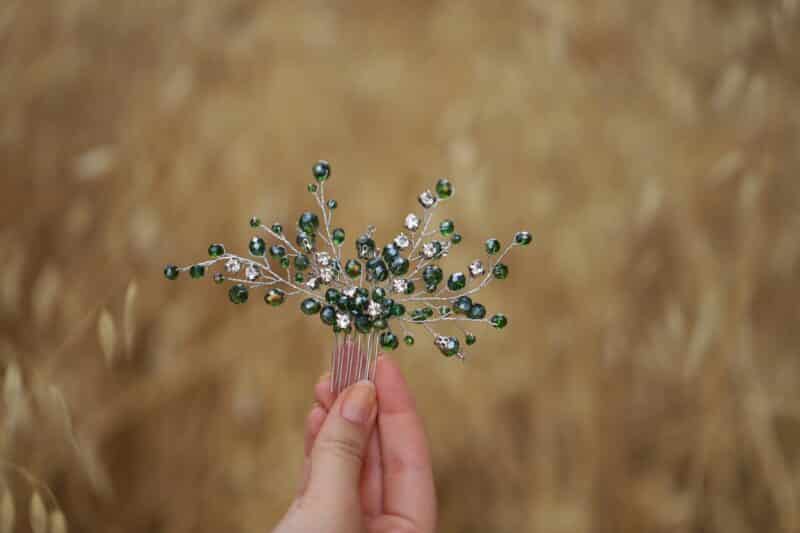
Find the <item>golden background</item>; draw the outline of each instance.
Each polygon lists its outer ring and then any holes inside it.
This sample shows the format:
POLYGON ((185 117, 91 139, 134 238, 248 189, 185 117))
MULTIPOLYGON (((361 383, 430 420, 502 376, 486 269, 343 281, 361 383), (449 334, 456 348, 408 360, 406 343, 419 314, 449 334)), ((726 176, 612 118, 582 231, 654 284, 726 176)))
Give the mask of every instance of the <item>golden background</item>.
POLYGON ((398 352, 430 434, 443 532, 787 532, 800 530, 800 326, 800 2, 793 0, 418 1, 386 2, 3 0, 0 4, 0 244, 0 346, 4 386, 0 447, 5 485, 0 524, 14 507, 18 532, 43 513, 60 505, 71 532, 269 531, 293 497, 301 464, 303 421, 312 401, 312 386, 325 368, 332 335, 297 311, 296 299, 276 312, 254 295, 246 306, 230 306, 225 291, 208 280, 167 282, 160 271, 168 261, 185 265, 204 257, 210 241, 246 252, 251 214, 293 228, 298 212, 315 204, 305 189, 314 160, 328 158, 334 171, 328 190, 341 203, 336 215, 351 240, 373 222, 380 242, 393 237, 421 191, 448 175, 458 190, 445 210, 465 240, 443 263, 451 270, 467 263, 491 235, 507 241, 518 228, 533 231, 536 245, 512 252, 509 279, 485 290, 484 303, 511 316, 507 330, 479 329, 478 343, 466 364, 443 358, 426 342, 398 352))

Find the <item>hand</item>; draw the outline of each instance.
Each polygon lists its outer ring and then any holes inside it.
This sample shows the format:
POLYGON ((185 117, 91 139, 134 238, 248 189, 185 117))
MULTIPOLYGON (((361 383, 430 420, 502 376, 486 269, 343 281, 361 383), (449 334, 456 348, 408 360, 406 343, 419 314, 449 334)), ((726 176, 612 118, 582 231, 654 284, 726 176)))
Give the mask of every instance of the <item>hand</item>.
POLYGON ((304 478, 297 498, 273 533, 432 533, 435 527, 436 506, 430 455, 422 424, 405 381, 397 365, 385 356, 378 358, 375 385, 367 381, 357 382, 336 397, 330 391, 329 378, 325 377, 315 386, 316 401, 308 417, 306 430, 304 478))

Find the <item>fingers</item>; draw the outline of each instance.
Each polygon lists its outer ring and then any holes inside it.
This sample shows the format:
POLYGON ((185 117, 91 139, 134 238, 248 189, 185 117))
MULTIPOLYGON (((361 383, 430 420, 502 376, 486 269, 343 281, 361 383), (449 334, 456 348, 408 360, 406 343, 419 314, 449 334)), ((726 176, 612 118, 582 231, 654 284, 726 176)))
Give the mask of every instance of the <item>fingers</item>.
POLYGON ((317 384, 316 384, 314 389, 316 401, 320 403, 326 410, 330 409, 335 399, 335 394, 330 389, 330 375, 329 373, 322 376, 317 384))
POLYGON ((303 472, 298 495, 304 494, 308 485, 310 475, 311 467, 310 453, 314 442, 322 426, 327 415, 327 410, 315 402, 306 420, 306 428, 304 441, 304 457, 303 472))
POLYGON ((374 430, 371 436, 368 444, 367 453, 361 479, 361 496, 362 510, 366 516, 371 517, 380 515, 383 511, 383 474, 382 469, 380 444, 378 431, 374 430))
POLYGON ((413 399, 399 368, 391 359, 381 355, 378 361, 376 380, 379 410, 378 423, 384 483, 383 498, 383 512, 410 520, 422 532, 434 532, 436 517, 436 505, 431 462, 427 441, 422 422, 417 413, 413 399))
POLYGON ((323 503, 327 503, 339 510, 359 508, 359 484, 368 441, 375 423, 377 408, 375 387, 371 382, 361 381, 351 386, 336 398, 324 421, 311 449, 311 459, 312 465, 307 494, 323 503))

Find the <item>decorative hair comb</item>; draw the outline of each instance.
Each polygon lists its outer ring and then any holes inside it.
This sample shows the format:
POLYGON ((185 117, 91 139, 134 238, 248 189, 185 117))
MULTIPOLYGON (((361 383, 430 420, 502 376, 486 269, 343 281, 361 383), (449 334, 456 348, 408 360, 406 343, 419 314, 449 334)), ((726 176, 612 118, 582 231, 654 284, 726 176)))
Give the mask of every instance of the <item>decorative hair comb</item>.
POLYGON ((475 345, 476 336, 462 327, 463 323, 486 323, 500 330, 508 324, 508 318, 500 312, 488 318, 486 307, 472 298, 494 279, 504 280, 510 270, 502 261, 513 247, 528 245, 533 240, 529 232, 520 230, 503 250, 499 239, 491 238, 485 242, 486 258, 473 260, 464 271, 456 271, 446 277, 438 261, 463 240, 451 219, 441 220, 437 229, 430 229, 434 210, 454 195, 454 187, 448 179, 438 179, 433 192, 426 190, 417 197, 423 211, 421 216, 410 212, 403 221, 404 230, 380 250, 374 240, 375 227, 371 226, 354 241, 356 258, 343 259, 344 229, 332 226, 333 215, 338 206, 337 200, 325 198, 325 184, 332 174, 328 161, 319 161, 311 168, 315 181, 307 186, 317 203, 322 217, 308 210, 299 216, 294 244, 286 235, 281 223, 264 224, 257 216, 250 219, 250 227, 264 231, 275 243, 270 245, 260 236, 253 236, 249 243, 250 259, 229 253, 222 244, 211 244, 207 250, 211 259, 183 267, 168 264, 163 271, 167 279, 174 280, 185 270, 195 279, 204 277, 211 266, 222 265, 225 272, 215 272, 212 278, 215 283, 234 282, 227 293, 233 304, 247 303, 252 289, 265 289, 264 300, 269 306, 281 306, 288 296, 303 295, 300 310, 307 315, 315 315, 334 332, 334 345, 331 352, 331 390, 337 393, 360 379, 374 379, 378 349, 395 350, 400 342, 397 332, 402 330, 404 343, 410 346, 416 342, 410 326, 420 326, 433 338, 433 343, 444 356, 464 358, 465 351, 458 336, 439 334, 433 326, 452 324, 461 332, 465 346, 475 345))

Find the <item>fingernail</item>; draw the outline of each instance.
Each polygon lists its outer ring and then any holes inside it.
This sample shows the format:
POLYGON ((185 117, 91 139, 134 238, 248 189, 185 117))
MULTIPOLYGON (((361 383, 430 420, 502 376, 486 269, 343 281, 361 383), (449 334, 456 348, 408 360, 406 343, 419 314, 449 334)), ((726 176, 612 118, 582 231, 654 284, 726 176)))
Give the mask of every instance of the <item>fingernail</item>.
POLYGON ((367 380, 362 380, 353 385, 346 391, 341 408, 341 413, 344 418, 355 424, 364 424, 371 418, 376 401, 376 394, 374 384, 367 380))

